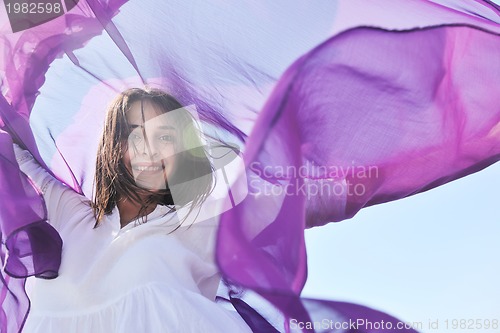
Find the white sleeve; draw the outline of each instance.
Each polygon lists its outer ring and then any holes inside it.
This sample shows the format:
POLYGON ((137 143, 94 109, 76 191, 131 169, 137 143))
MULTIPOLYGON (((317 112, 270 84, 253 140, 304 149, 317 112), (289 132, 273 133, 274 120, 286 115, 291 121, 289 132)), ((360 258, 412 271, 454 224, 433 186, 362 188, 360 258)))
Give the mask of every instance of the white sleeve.
POLYGON ((54 177, 38 164, 29 151, 23 150, 14 143, 14 150, 17 162, 22 172, 26 174, 31 179, 35 185, 42 193, 46 205, 48 216, 48 221, 56 230, 60 230, 61 226, 74 215, 76 211, 83 209, 90 209, 87 199, 62 183, 54 177))

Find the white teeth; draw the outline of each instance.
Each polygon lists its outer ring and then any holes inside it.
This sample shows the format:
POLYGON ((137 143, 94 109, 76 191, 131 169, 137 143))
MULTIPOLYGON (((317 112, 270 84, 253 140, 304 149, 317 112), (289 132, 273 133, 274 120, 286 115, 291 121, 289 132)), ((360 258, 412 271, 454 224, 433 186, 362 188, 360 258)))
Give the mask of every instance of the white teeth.
POLYGON ((133 169, 137 171, 157 171, 161 170, 161 167, 157 166, 135 166, 133 169))

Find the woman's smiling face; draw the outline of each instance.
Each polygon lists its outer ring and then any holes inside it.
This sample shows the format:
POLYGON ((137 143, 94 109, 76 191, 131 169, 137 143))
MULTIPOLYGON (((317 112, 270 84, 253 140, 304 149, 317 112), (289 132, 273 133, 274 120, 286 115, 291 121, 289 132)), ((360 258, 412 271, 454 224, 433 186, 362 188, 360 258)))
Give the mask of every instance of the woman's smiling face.
POLYGON ((167 180, 172 175, 175 168, 175 157, 178 135, 175 124, 174 117, 175 112, 164 112, 161 107, 147 100, 133 102, 126 114, 126 118, 130 129, 127 142, 127 147, 122 158, 124 165, 134 178, 137 185, 145 189, 152 190, 159 190, 167 188, 167 180))

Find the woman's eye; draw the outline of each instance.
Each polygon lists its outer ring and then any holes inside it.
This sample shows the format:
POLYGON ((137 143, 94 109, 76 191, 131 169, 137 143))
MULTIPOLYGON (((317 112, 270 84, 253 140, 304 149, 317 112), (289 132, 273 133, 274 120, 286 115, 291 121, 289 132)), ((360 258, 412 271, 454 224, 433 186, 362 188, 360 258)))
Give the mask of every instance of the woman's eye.
POLYGON ((159 137, 159 140, 165 142, 175 142, 175 137, 171 135, 163 135, 159 137))
POLYGON ((134 141, 138 141, 142 139, 142 137, 136 134, 130 134, 129 139, 130 137, 130 140, 134 141))

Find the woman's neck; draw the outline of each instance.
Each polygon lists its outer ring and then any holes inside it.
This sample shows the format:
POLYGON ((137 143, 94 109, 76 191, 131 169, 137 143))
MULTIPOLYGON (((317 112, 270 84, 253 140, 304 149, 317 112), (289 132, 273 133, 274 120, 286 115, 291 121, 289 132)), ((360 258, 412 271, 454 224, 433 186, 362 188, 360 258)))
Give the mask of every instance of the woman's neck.
POLYGON ((150 214, 156 208, 156 204, 151 204, 144 209, 144 204, 136 202, 127 198, 118 200, 117 205, 120 217, 120 223, 122 228, 135 219, 150 214))

